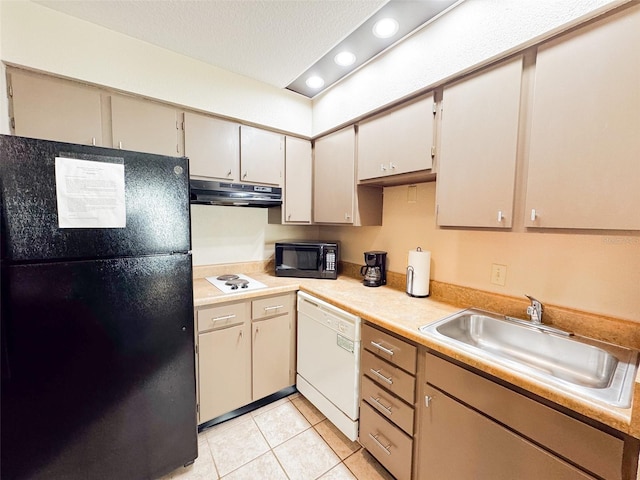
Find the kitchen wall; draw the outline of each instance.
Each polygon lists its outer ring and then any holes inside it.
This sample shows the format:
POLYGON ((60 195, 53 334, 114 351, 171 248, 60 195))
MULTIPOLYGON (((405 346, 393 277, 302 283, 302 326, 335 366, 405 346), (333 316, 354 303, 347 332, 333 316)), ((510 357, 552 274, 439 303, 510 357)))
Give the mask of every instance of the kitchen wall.
POLYGON ((313 135, 317 136, 344 123, 434 85, 442 84, 445 80, 531 45, 560 31, 624 3, 629 0, 545 0, 533 1, 511 0, 467 0, 390 50, 343 80, 337 86, 317 96, 313 102, 313 135))
MULTIPOLYGON (((311 135, 311 101, 305 97, 206 64, 58 12, 28 1, 0 1, 0 58, 5 62, 94 84, 134 93, 152 98, 230 117, 305 136, 311 135)), ((6 80, 4 74, 0 81, 5 92, 6 80)))
MULTIPOLYGON (((554 33, 558 29, 626 2, 622 0, 548 0, 523 2, 519 0, 468 0, 429 27, 341 82, 312 102, 300 96, 204 64, 26 1, 0 1, 0 59, 5 62, 134 93, 307 136, 320 133, 435 83, 554 33)), ((640 236, 607 232, 603 234, 559 232, 546 233, 445 230, 434 227, 435 183, 417 185, 417 203, 407 203, 407 186, 385 188, 383 227, 296 227, 268 225, 266 209, 192 206, 192 233, 195 265, 269 259, 274 241, 285 238, 334 238, 342 241, 344 260, 360 264, 364 250, 381 249, 389 251, 390 271, 404 272, 408 250, 420 246, 433 252, 432 279, 512 295, 530 294, 546 302, 640 321, 640 236), (489 282, 492 262, 508 266, 505 287, 496 286, 489 282)), ((7 115, 0 118, 0 132, 9 133, 7 115)), ((0 94, 0 112, 7 112, 7 99, 0 94)), ((5 77, 2 71, 0 86, 5 91, 5 77)))
POLYGON ((419 246, 432 252, 431 279, 513 296, 531 295, 546 303, 633 320, 640 322, 640 232, 628 233, 616 232, 594 233, 500 231, 441 229, 435 226, 435 183, 417 184, 417 201, 408 203, 408 185, 384 188, 383 227, 323 227, 321 233, 323 240, 336 239, 342 242, 342 260, 362 265, 364 250, 383 250, 388 252, 388 269, 394 272, 405 273, 408 251, 419 246), (505 287, 490 283, 491 267, 493 263, 507 266, 505 287))
POLYGON ((217 206, 191 205, 193 265, 203 265, 268 260, 274 255, 274 245, 276 241, 295 238, 300 239, 310 239, 319 238, 319 228, 314 226, 292 226, 274 225, 268 224, 267 218, 268 210, 263 208, 248 208, 217 206))

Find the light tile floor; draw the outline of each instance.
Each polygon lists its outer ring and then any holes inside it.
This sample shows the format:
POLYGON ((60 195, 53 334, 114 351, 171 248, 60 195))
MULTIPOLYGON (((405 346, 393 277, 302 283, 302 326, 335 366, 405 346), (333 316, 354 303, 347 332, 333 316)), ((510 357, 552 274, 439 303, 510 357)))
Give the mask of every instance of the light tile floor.
POLYGON ((184 480, 345 480, 393 480, 392 476, 356 442, 352 442, 338 430, 302 395, 296 393, 249 413, 208 429, 198 435, 199 456, 193 465, 178 469, 165 476, 161 480, 177 479, 184 480))

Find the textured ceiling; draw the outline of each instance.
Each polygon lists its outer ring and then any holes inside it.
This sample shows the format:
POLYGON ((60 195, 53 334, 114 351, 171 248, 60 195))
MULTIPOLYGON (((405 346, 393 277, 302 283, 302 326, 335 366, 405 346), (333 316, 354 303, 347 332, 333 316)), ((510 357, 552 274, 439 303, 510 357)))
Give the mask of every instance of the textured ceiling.
POLYGON ((236 73, 282 88, 286 86, 381 7, 388 0, 199 0, 34 0, 39 4, 61 12, 236 73))

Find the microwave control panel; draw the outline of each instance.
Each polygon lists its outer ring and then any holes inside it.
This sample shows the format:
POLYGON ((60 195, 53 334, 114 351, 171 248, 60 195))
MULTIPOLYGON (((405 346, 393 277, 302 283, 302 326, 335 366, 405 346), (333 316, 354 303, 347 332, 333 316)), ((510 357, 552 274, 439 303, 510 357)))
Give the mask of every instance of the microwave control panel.
POLYGON ((335 271, 336 269, 336 250, 334 249, 327 249, 327 251, 325 257, 325 269, 328 271, 335 271))

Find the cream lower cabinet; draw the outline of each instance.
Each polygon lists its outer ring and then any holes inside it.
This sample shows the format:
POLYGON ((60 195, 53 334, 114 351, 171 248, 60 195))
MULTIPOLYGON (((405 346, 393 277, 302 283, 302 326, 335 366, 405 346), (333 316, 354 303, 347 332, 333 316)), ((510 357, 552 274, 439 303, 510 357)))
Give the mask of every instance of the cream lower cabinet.
POLYGON ((523 57, 519 56, 445 88, 443 92, 441 133, 437 179, 437 225, 444 226, 510 228, 513 223, 516 159, 518 140, 523 57))
POLYGON ((525 227, 640 230, 640 224, 640 64, 640 4, 631 7, 540 46, 536 60, 525 213, 525 227))
POLYGON ((358 226, 382 224, 382 188, 373 186, 356 186, 355 175, 355 128, 351 126, 314 140, 314 162, 313 219, 315 223, 321 223, 344 224, 358 226))
POLYGON ((580 480, 600 478, 611 480, 636 480, 637 440, 630 439, 628 451, 636 454, 625 454, 625 435, 616 436, 594 427, 452 363, 440 357, 421 351, 420 362, 424 368, 424 382, 420 388, 419 405, 420 416, 417 455, 419 480, 463 479, 486 480, 538 480, 543 479, 566 480, 580 480))
POLYGON ((361 356, 361 387, 359 442, 398 480, 408 480, 412 477, 414 422, 414 414, 416 359, 416 346, 365 323, 362 327, 361 356))
POLYGON ((197 357, 198 423, 201 424, 295 384, 295 340, 296 336, 295 307, 295 293, 286 294, 230 303, 201 309, 196 311, 197 331, 197 357))
POLYGON ((42 76, 13 69, 8 69, 9 94, 12 113, 12 133, 21 136, 88 145, 103 146, 101 95, 98 90, 76 83, 55 78, 42 76))
POLYGON ((198 363, 198 423, 203 423, 223 414, 243 406, 251 402, 251 333, 249 304, 242 302, 199 310, 197 314, 198 330, 197 347, 198 363))

